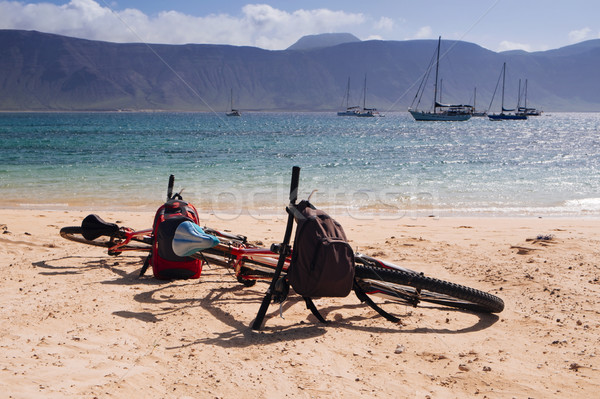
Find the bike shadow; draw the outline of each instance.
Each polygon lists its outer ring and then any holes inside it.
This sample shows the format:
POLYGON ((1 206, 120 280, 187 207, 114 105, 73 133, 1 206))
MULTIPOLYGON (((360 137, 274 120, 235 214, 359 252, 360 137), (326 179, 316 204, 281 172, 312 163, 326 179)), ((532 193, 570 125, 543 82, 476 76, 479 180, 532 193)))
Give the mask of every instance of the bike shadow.
MULTIPOLYGON (((238 319, 232 314, 224 309, 229 305, 235 305, 242 302, 255 304, 251 311, 257 314, 265 291, 239 286, 210 289, 201 300, 201 307, 220 322, 229 327, 227 331, 212 333, 210 337, 199 338, 191 342, 167 348, 165 349, 178 349, 198 345, 215 345, 226 348, 241 348, 259 345, 268 345, 275 344, 285 341, 291 341, 317 338, 327 333, 327 325, 320 324, 315 317, 309 324, 302 320, 297 324, 286 326, 276 326, 270 327, 266 325, 259 331, 252 330, 250 326, 254 322, 254 318, 247 318, 242 321, 238 319)), ((280 309, 278 305, 272 305, 264 318, 266 324, 271 318, 279 317, 280 309)), ((294 298, 285 302, 282 306, 283 313, 300 301, 294 298)))
MULTIPOLYGON (((315 317, 314 323, 308 324, 301 322, 293 326, 265 328, 259 332, 251 331, 250 324, 253 320, 240 320, 224 309, 230 305, 234 305, 253 303, 257 313, 262 299, 258 292, 233 282, 234 286, 219 288, 215 288, 205 291, 205 295, 192 298, 180 298, 164 293, 173 288, 182 288, 199 285, 193 281, 188 284, 163 282, 160 286, 134 295, 133 299, 140 304, 152 305, 156 306, 157 310, 137 312, 127 310, 115 311, 113 315, 125 318, 130 318, 149 323, 159 323, 166 320, 170 314, 179 314, 183 311, 192 311, 199 308, 208 313, 221 323, 229 327, 226 332, 211 332, 211 337, 201 338, 175 346, 165 348, 170 350, 183 348, 197 345, 216 345, 227 348, 242 348, 257 345, 273 344, 283 341, 302 340, 322 336, 327 332, 326 325, 319 324, 315 317)), ((277 317, 279 306, 277 309, 268 313, 266 319, 277 317)), ((282 307, 287 309, 295 304, 298 300, 289 300, 282 307)))
POLYGON ((40 275, 52 276, 71 275, 83 274, 90 271, 100 269, 108 270, 119 277, 121 279, 107 281, 105 282, 118 284, 129 283, 134 283, 138 278, 140 267, 140 261, 142 264, 145 257, 135 256, 124 256, 117 258, 96 257, 84 256, 70 256, 36 262, 32 262, 33 267, 49 270, 40 272, 40 275), (137 267, 134 272, 126 270, 133 266, 137 267))
MULTIPOLYGON (((410 312, 403 315, 399 314, 394 315, 400 318, 400 323, 386 322, 392 325, 399 327, 393 331, 397 333, 410 334, 461 334, 482 331, 492 326, 499 320, 499 316, 495 314, 484 313, 455 308, 444 307, 440 306, 421 306, 415 309, 429 311, 444 312, 444 316, 449 313, 460 314, 466 314, 477 318, 476 322, 470 326, 453 329, 449 327, 433 327, 429 326, 423 327, 406 328, 402 321, 403 316, 406 318, 411 317, 410 312)), ((371 332, 371 327, 359 325, 368 320, 384 320, 380 315, 376 314, 370 316, 354 316, 339 318, 338 319, 348 324, 349 329, 371 332)), ((332 307, 320 309, 322 315, 326 318, 328 313, 342 309, 364 309, 367 311, 372 310, 365 304, 358 303, 354 305, 346 305, 343 307, 332 307)))
MULTIPOLYGON (((226 332, 212 333, 211 337, 199 338, 194 341, 171 347, 166 349, 179 349, 196 345, 216 345, 227 348, 241 348, 256 345, 268 345, 286 341, 300 340, 318 337, 326 334, 329 328, 334 327, 374 334, 398 333, 411 334, 462 334, 486 329, 498 321, 498 316, 441 307, 428 307, 431 311, 457 312, 466 313, 476 316, 478 320, 475 324, 467 327, 454 329, 447 327, 443 328, 421 327, 407 329, 400 323, 387 322, 388 326, 381 326, 380 315, 370 316, 358 316, 342 317, 339 313, 353 309, 369 310, 368 306, 360 303, 352 305, 347 304, 331 306, 319 307, 319 311, 327 319, 327 315, 335 315, 325 324, 320 323, 306 308, 307 318, 294 325, 284 326, 269 326, 269 320, 279 316, 279 307, 272 304, 260 331, 254 331, 249 327, 255 319, 247 319, 243 322, 237 319, 231 314, 224 310, 227 304, 235 304, 240 302, 239 296, 242 296, 241 300, 254 302, 258 311, 264 291, 252 290, 239 286, 222 289, 211 289, 201 301, 200 306, 211 314, 219 321, 232 328, 226 332), (370 320, 376 321, 380 325, 374 326, 363 325, 370 320), (228 298, 229 294, 235 294, 235 298, 228 298)), ((304 307, 303 298, 293 295, 282 306, 283 312, 296 305, 304 307)))
MULTIPOLYGON (((160 323, 169 315, 183 311, 201 308, 222 323, 230 327, 228 331, 213 333, 211 337, 201 338, 169 349, 174 349, 197 345, 218 345, 227 348, 274 344, 283 341, 303 340, 322 336, 332 327, 377 334, 395 333, 412 334, 461 334, 483 330, 495 324, 499 319, 498 315, 478 313, 459 309, 435 306, 429 306, 419 308, 434 311, 466 313, 476 316, 478 320, 470 326, 453 329, 448 326, 440 327, 422 326, 407 328, 402 323, 382 322, 383 318, 375 313, 365 304, 317 305, 322 315, 328 320, 328 324, 322 324, 306 309, 307 317, 292 325, 269 325, 269 321, 279 316, 280 309, 278 305, 271 305, 263 323, 262 329, 258 332, 249 328, 255 318, 247 318, 242 321, 236 319, 234 315, 225 310, 228 306, 243 303, 254 303, 256 314, 268 286, 262 284, 249 288, 241 285, 234 281, 226 281, 222 278, 231 276, 210 269, 203 271, 202 280, 192 280, 188 283, 159 280, 150 276, 139 278, 141 256, 127 256, 116 258, 72 256, 32 263, 36 267, 48 270, 39 273, 45 275, 54 276, 80 274, 96 269, 110 270, 117 278, 101 281, 100 284, 139 285, 149 288, 134 295, 133 299, 139 303, 158 306, 156 310, 138 312, 123 310, 112 312, 115 316, 130 318, 149 323, 160 323), (190 286, 198 286, 204 283, 213 283, 226 284, 231 286, 207 289, 204 296, 185 297, 163 294, 163 291, 190 286), (365 314, 342 316, 349 311, 362 311, 365 314), (364 325, 372 320, 376 325, 364 325), (128 270, 131 266, 136 266, 134 271, 128 270)), ((293 306, 305 307, 303 299, 299 296, 291 294, 281 307, 284 313, 293 306)))

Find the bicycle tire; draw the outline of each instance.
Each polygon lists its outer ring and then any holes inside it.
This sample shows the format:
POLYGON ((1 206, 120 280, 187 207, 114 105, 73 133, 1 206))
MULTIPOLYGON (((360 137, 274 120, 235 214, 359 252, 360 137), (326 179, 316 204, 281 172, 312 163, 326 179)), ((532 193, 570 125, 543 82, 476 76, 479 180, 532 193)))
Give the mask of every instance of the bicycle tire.
MULTIPOLYGON (((105 248, 110 248, 116 245, 115 239, 121 239, 125 238, 125 233, 119 232, 112 236, 102 236, 93 240, 89 240, 83 237, 83 229, 79 226, 69 226, 61 228, 60 233, 61 237, 71 241, 105 248)), ((118 254, 124 250, 148 250, 152 247, 150 245, 140 240, 135 240, 141 243, 138 245, 132 243, 119 247, 118 254)))
POLYGON ((500 313, 504 308, 504 303, 502 299, 486 292, 454 283, 426 276, 422 274, 400 270, 361 265, 356 265, 356 276, 358 283, 369 297, 382 295, 391 300, 406 303, 415 306, 420 302, 426 302, 479 312, 492 313, 500 313))

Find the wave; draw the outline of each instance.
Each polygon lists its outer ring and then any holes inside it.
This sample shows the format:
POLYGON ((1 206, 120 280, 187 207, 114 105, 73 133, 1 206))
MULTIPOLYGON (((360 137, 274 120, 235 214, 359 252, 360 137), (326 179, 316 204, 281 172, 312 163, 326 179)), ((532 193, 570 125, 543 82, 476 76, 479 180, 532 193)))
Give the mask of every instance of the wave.
POLYGON ((565 201, 563 205, 565 208, 573 210, 578 210, 582 212, 593 212, 600 213, 600 197, 591 197, 593 198, 588 198, 569 200, 565 201))

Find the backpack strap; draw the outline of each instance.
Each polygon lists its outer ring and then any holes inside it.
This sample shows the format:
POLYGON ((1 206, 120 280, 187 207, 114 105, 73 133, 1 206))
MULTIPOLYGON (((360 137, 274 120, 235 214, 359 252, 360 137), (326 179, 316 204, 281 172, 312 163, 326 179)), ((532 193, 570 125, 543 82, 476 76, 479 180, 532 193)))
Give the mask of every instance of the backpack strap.
POLYGON ((360 286, 355 279, 353 284, 353 288, 356 295, 361 302, 365 302, 368 305, 384 318, 394 323, 399 323, 400 319, 390 314, 377 305, 373 301, 360 286))
POLYGON ((310 297, 302 297, 305 301, 307 309, 309 309, 316 318, 322 323, 326 324, 327 322, 320 313, 314 304, 314 303, 310 297))

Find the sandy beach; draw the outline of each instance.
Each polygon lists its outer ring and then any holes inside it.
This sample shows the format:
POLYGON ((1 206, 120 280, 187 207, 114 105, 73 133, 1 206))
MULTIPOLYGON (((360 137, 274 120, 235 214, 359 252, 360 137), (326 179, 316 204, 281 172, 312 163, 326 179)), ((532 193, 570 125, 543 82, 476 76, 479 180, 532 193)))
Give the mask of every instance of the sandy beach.
MULTIPOLYGON (((263 331, 253 332, 250 328, 267 285, 244 288, 225 269, 215 266, 205 267, 200 280, 161 282, 149 276, 138 278, 143 255, 109 257, 104 250, 67 241, 58 236, 60 227, 78 224, 88 212, 65 210, 51 211, 4 209, 0 211, 0 388, 6 398, 303 398, 536 398, 595 397, 600 389, 600 349, 600 226, 598 220, 557 218, 411 218, 395 219, 339 217, 353 246, 362 252, 423 272, 428 275, 491 292, 503 298, 507 308, 499 315, 483 315, 432 306, 404 308, 399 325, 386 321, 352 295, 342 299, 321 299, 316 302, 330 323, 320 325, 294 294, 284 304, 284 319, 279 317, 279 307, 272 304, 263 331), (539 235, 553 235, 550 241, 530 241, 539 235)), ((285 226, 282 218, 222 218, 202 214, 204 224, 244 234, 267 245, 281 240, 285 226)), ((150 227, 153 212, 100 212, 103 219, 139 229, 150 227)))

